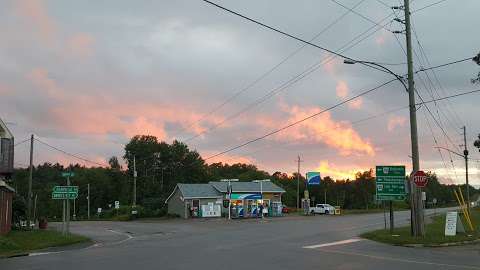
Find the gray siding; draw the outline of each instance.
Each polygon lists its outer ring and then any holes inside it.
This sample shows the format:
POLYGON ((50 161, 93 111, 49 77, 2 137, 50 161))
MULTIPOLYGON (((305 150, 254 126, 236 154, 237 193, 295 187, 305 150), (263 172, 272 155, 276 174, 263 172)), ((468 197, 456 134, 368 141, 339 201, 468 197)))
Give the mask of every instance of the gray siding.
POLYGON ((175 192, 168 202, 168 213, 171 214, 176 214, 183 218, 187 218, 185 214, 185 203, 180 199, 181 195, 181 194, 178 188, 176 188, 175 192))

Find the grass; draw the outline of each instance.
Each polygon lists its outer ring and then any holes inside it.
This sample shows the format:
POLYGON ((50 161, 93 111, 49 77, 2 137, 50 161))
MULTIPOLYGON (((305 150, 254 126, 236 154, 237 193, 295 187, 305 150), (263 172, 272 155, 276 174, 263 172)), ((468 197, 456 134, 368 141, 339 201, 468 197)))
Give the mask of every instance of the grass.
POLYGON ((361 235, 361 237, 380 242, 396 245, 401 245, 422 244, 426 246, 460 242, 469 241, 480 239, 480 208, 471 209, 471 216, 475 231, 473 232, 469 232, 467 223, 465 221, 463 215, 461 215, 462 220, 467 233, 459 233, 455 236, 444 236, 445 222, 445 214, 440 215, 432 218, 431 222, 426 225, 426 236, 423 238, 415 238, 410 235, 410 226, 401 227, 394 230, 393 235, 391 234, 389 230, 379 230, 365 233, 361 235))
POLYGON ((28 251, 43 249, 49 247, 64 246, 89 241, 89 239, 82 236, 71 234, 67 236, 64 236, 59 232, 52 230, 34 230, 32 231, 12 231, 4 236, 0 236, 0 257, 10 256, 30 252, 28 251))

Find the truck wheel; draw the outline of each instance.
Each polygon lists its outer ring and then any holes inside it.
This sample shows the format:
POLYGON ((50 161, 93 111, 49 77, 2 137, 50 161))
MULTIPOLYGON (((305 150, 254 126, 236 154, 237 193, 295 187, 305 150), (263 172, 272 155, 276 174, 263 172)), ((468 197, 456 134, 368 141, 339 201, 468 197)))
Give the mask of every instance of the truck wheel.
POLYGON ((325 214, 328 215, 329 213, 328 209, 327 211, 326 209, 325 214))

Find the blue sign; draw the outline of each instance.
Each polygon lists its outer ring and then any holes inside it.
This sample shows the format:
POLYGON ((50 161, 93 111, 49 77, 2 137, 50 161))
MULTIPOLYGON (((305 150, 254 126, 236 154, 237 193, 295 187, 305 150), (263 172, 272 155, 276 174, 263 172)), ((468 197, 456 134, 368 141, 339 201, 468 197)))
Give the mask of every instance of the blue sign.
POLYGON ((320 176, 320 172, 307 172, 306 176, 307 180, 307 184, 310 185, 320 185, 321 178, 320 176))
POLYGON ((248 193, 240 194, 232 193, 231 195, 231 199, 234 200, 258 200, 262 199, 262 197, 260 193, 248 193))

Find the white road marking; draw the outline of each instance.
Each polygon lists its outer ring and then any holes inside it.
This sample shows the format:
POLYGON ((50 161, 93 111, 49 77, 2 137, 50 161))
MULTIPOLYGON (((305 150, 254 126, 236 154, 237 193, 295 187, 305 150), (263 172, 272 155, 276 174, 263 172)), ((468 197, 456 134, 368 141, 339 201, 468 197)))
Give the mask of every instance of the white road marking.
POLYGON ((134 238, 133 236, 127 233, 124 233, 116 231, 111 229, 107 229, 107 231, 111 231, 110 232, 118 234, 127 236, 127 238, 119 241, 108 244, 109 245, 115 245, 120 244, 124 242, 128 241, 134 238))
POLYGON ((43 255, 56 254, 64 252, 62 251, 58 251, 56 252, 37 252, 29 253, 28 256, 39 256, 43 255))
POLYGON ((357 238, 353 238, 351 239, 350 239, 339 241, 327 243, 315 245, 305 246, 302 248, 308 249, 312 249, 324 247, 339 245, 347 244, 356 242, 361 241, 364 239, 357 238))
POLYGON ((387 260, 407 263, 418 264, 430 265, 437 266, 450 267, 454 268, 473 269, 480 270, 480 267, 476 266, 468 265, 460 265, 448 264, 440 263, 425 261, 417 261, 415 260, 398 258, 375 255, 366 254, 353 252, 348 252, 336 250, 332 250, 322 249, 321 252, 338 254, 347 255, 359 256, 373 259, 382 260, 387 260))

